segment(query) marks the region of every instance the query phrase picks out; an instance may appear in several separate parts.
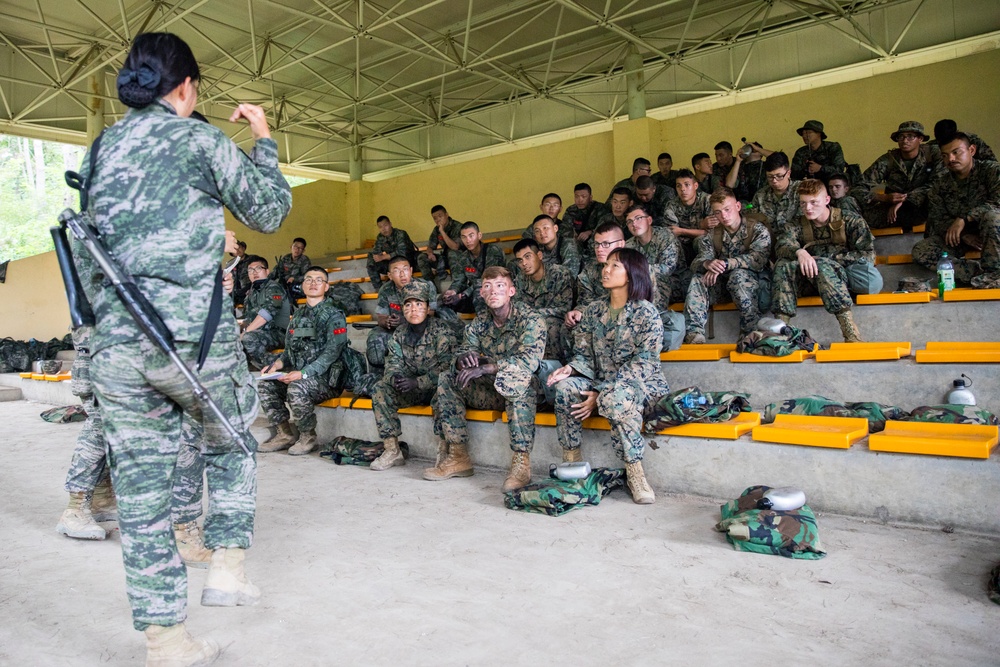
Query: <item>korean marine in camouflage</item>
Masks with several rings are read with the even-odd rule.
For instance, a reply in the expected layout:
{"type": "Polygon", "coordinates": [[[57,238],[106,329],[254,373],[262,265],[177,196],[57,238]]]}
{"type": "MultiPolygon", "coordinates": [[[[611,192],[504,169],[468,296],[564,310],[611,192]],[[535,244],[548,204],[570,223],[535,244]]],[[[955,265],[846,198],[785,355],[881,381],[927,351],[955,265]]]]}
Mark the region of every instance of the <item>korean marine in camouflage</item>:
{"type": "Polygon", "coordinates": [[[496,243],[484,244],[482,240],[482,234],[477,224],[471,221],[463,224],[461,228],[461,242],[463,247],[452,267],[452,282],[449,289],[442,296],[442,305],[458,312],[479,313],[486,311],[486,305],[480,294],[480,288],[484,271],[490,266],[504,266],[504,252],[496,243]]]}
{"type": "Polygon", "coordinates": [[[267,277],[268,264],[265,258],[257,256],[248,256],[244,260],[248,267],[248,275],[251,279],[251,285],[244,300],[244,314],[241,339],[248,361],[253,368],[262,368],[270,364],[274,357],[272,351],[282,347],[291,309],[289,297],[284,287],[278,282],[267,277]]]}
{"type": "Polygon", "coordinates": [[[278,429],[276,435],[260,446],[259,452],[272,452],[288,449],[290,455],[306,455],[317,446],[315,405],[340,394],[346,376],[342,357],[349,344],[345,315],[324,297],[329,287],[327,273],[322,267],[314,266],[308,269],[302,284],[307,303],[296,310],[289,322],[282,353],[272,364],[262,370],[262,374],[283,371],[284,375],[279,379],[259,381],[257,388],[262,406],[270,424],[278,429]],[[296,423],[299,433],[298,438],[292,433],[289,423],[290,416],[296,423]]]}
{"type": "MultiPolygon", "coordinates": [[[[558,234],[562,237],[567,237],[570,241],[576,238],[574,225],[570,222],[564,224],[563,220],[559,217],[562,210],[562,202],[561,198],[557,193],[549,193],[543,195],[539,209],[542,215],[549,217],[558,227],[558,234]]],[[[535,239],[535,232],[533,224],[529,224],[522,232],[522,239],[535,239]]]]}
{"type": "MultiPolygon", "coordinates": [[[[599,224],[600,218],[609,211],[604,204],[593,199],[591,186],[586,183],[579,183],[574,188],[574,203],[567,208],[563,216],[563,224],[559,226],[562,233],[564,226],[572,231],[578,242],[578,247],[583,255],[588,242],[599,224]]],[[[534,238],[533,229],[531,238],[534,238]]]]}
{"type": "Polygon", "coordinates": [[[378,326],[370,330],[366,343],[366,354],[369,366],[369,371],[381,378],[385,365],[385,359],[390,341],[396,329],[404,322],[403,313],[403,289],[412,282],[418,282],[430,286],[430,302],[432,309],[437,299],[437,292],[431,282],[413,278],[411,266],[404,256],[397,255],[389,261],[388,273],[390,280],[382,285],[378,293],[375,312],[375,318],[378,326]]]}
{"type": "Polygon", "coordinates": [[[926,238],[915,245],[912,252],[914,261],[933,271],[944,252],[948,252],[954,267],[956,283],[978,287],[996,287],[1000,277],[1000,166],[997,162],[975,160],[976,150],[966,135],[959,133],[949,142],[940,147],[948,171],[936,179],[931,186],[928,195],[929,205],[926,238]],[[966,259],[964,255],[971,250],[982,250],[979,261],[966,259]]]}
{"type": "Polygon", "coordinates": [[[759,297],[761,282],[770,290],[769,261],[771,240],[766,228],[761,222],[751,223],[742,216],[740,203],[731,189],[722,187],[711,196],[712,211],[720,217],[720,224],[707,234],[698,238],[698,253],[692,265],[693,273],[685,303],[686,343],[705,343],[705,327],[711,305],[731,300],[740,311],[740,337],[755,329],[760,316],[759,297]]]}
{"type": "Polygon", "coordinates": [[[791,166],[791,174],[793,179],[799,180],[809,178],[827,178],[835,173],[846,173],[847,165],[840,143],[827,141],[827,136],[822,123],[816,120],[808,120],[797,131],[805,145],[799,148],[793,156],[791,166]]]}
{"type": "MultiPolygon", "coordinates": [[[[430,404],[437,388],[440,374],[448,372],[454,365],[454,334],[448,325],[431,316],[430,309],[435,293],[432,285],[424,281],[413,281],[402,288],[403,314],[405,322],[397,328],[389,341],[385,371],[372,396],[373,413],[379,436],[385,448],[381,456],[372,463],[371,469],[378,471],[404,464],[405,460],[399,446],[401,426],[397,410],[404,407],[430,404]]],[[[435,419],[435,434],[442,443],[439,425],[435,419]]]]}
{"type": "Polygon", "coordinates": [[[270,279],[286,286],[300,283],[306,271],[311,264],[310,258],[304,254],[306,243],[304,238],[299,237],[294,239],[291,248],[291,252],[278,259],[269,276],[270,279]]]}
{"type": "MultiPolygon", "coordinates": [[[[231,118],[248,120],[255,142],[249,158],[217,127],[188,118],[197,100],[198,67],[188,47],[177,37],[163,32],[137,35],[117,81],[120,99],[131,108],[118,123],[104,131],[92,165],[89,151],[80,172],[89,189],[88,215],[109,248],[171,330],[179,357],[194,370],[217,279],[225,242],[223,206],[251,230],[275,232],[291,208],[291,192],[278,167],[278,146],[271,138],[262,108],[241,104],[231,118]]],[[[181,426],[184,413],[200,425],[205,448],[214,465],[206,466],[209,500],[204,541],[214,554],[202,597],[203,605],[253,604],[260,593],[245,577],[242,552],[252,543],[256,493],[256,458],[245,454],[216,420],[204,413],[192,390],[169,360],[142,332],[82,247],[75,243],[74,259],[97,319],[91,343],[91,377],[102,418],[118,508],[127,590],[136,629],[146,630],[149,660],[165,657],[167,635],[202,652],[212,647],[185,634],[187,578],[171,529],[172,479],[180,448],[189,444],[181,426]]],[[[252,450],[257,446],[249,430],[258,406],[234,319],[222,319],[196,376],[252,450]]]]}
{"type": "Polygon", "coordinates": [[[546,332],[543,318],[525,304],[512,301],[516,289],[509,271],[502,267],[490,267],[484,272],[481,292],[489,310],[477,316],[467,328],[464,341],[457,351],[457,360],[451,368],[439,376],[440,381],[432,403],[437,432],[443,434],[447,455],[438,466],[424,471],[424,479],[439,480],[474,474],[468,452],[468,432],[465,414],[467,408],[507,411],[511,448],[513,452],[511,471],[504,483],[504,491],[519,488],[530,482],[530,453],[534,438],[538,386],[534,374],[545,350],[546,332]]]}
{"type": "MultiPolygon", "coordinates": [[[[581,258],[577,245],[572,236],[567,237],[562,234],[557,221],[546,215],[539,215],[533,220],[534,238],[543,253],[543,262],[549,267],[557,265],[564,266],[574,277],[580,272],[581,258]]],[[[512,267],[516,269],[516,259],[512,267]]],[[[517,270],[511,270],[516,274],[517,270]]]]}
{"type": "Polygon", "coordinates": [[[460,235],[462,223],[451,218],[443,205],[436,205],[430,210],[435,226],[430,235],[426,249],[418,255],[418,266],[423,278],[427,280],[433,279],[440,292],[439,281],[444,278],[444,273],[452,267],[457,266],[462,248],[460,235]]]}
{"type": "Polygon", "coordinates": [[[405,230],[394,228],[389,218],[383,215],[378,218],[376,222],[378,229],[374,245],[367,258],[366,268],[372,284],[377,291],[382,283],[381,275],[389,273],[389,263],[393,257],[400,256],[406,257],[412,268],[417,266],[417,251],[416,247],[405,230]]]}
{"type": "Polygon", "coordinates": [[[775,315],[787,322],[797,311],[797,296],[802,294],[807,285],[812,285],[821,297],[826,310],[837,317],[846,342],[857,342],[861,340],[851,310],[853,304],[848,285],[848,272],[852,265],[863,263],[867,266],[874,266],[874,237],[863,219],[856,215],[829,208],[829,196],[823,183],[815,179],[808,179],[800,184],[799,195],[802,214],[797,224],[787,224],[778,237],[776,254],[778,259],[774,269],[772,295],[772,309],[775,315]]]}

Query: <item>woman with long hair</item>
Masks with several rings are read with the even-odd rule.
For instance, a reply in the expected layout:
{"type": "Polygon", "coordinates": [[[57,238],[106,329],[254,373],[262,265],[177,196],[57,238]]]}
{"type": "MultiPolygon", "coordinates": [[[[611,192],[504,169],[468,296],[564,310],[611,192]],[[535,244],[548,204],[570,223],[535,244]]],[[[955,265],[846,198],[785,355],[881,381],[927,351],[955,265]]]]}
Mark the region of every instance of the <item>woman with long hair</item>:
{"type": "Polygon", "coordinates": [[[557,430],[564,461],[582,461],[581,450],[582,422],[596,412],[607,418],[611,426],[612,444],[616,453],[625,464],[629,488],[636,504],[654,503],[655,495],[645,477],[641,462],[646,444],[641,432],[645,408],[670,389],[661,372],[659,356],[664,326],[653,303],[653,286],[647,259],[637,250],[624,248],[612,251],[602,271],[602,283],[610,298],[596,300],[587,307],[580,322],[574,329],[573,355],[567,364],[551,374],[547,384],[556,386],[557,430]]]}
{"type": "MultiPolygon", "coordinates": [[[[248,431],[257,411],[257,398],[238,340],[237,324],[230,316],[218,316],[222,296],[219,264],[225,245],[223,206],[249,228],[263,232],[276,232],[291,207],[291,191],[278,169],[278,150],[261,107],[240,103],[229,121],[247,120],[256,143],[249,158],[217,128],[191,118],[198,99],[200,69],[188,45],[172,33],[148,33],[137,36],[117,78],[119,99],[130,108],[119,122],[104,131],[85,156],[81,173],[87,186],[87,214],[108,247],[171,331],[180,358],[188,364],[253,452],[257,444],[248,431]]],[[[203,605],[226,606],[255,603],[261,594],[244,573],[243,556],[252,541],[256,494],[256,458],[244,454],[219,422],[206,413],[169,358],[147,339],[84,250],[76,247],[76,264],[97,318],[90,347],[95,395],[103,418],[112,480],[117,496],[126,585],[135,627],[147,636],[147,665],[208,664],[219,652],[218,646],[186,633],[187,575],[177,551],[171,519],[172,483],[180,449],[203,437],[209,497],[203,542],[213,555],[202,599],[203,605]]]]}

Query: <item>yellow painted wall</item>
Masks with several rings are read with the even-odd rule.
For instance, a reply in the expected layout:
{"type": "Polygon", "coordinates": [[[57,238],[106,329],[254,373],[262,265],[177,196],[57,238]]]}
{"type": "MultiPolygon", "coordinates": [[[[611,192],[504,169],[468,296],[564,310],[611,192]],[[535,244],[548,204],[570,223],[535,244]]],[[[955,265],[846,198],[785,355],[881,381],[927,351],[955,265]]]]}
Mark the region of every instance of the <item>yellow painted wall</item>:
{"type": "Polygon", "coordinates": [[[65,336],[70,330],[69,313],[63,285],[54,251],[10,262],[7,269],[5,284],[0,284],[0,337],[10,337],[21,340],[33,338],[41,340],[65,336]]]}

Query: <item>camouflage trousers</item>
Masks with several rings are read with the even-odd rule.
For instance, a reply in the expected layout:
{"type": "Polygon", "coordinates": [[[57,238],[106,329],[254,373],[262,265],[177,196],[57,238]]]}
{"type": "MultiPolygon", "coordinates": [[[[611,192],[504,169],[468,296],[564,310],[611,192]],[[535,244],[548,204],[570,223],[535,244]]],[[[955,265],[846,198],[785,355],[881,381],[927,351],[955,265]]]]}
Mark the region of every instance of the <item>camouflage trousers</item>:
{"type": "Polygon", "coordinates": [[[246,332],[240,338],[250,366],[254,368],[261,369],[272,363],[275,357],[271,350],[283,348],[285,332],[269,327],[246,332]]]}
{"type": "MultiPolygon", "coordinates": [[[[110,469],[117,499],[127,591],[136,629],[143,630],[150,625],[172,625],[185,621],[188,592],[186,570],[177,552],[170,514],[174,503],[174,472],[180,452],[199,431],[204,438],[209,505],[203,536],[207,548],[234,547],[248,548],[252,542],[256,495],[256,457],[246,455],[233,443],[222,425],[203,412],[187,383],[162,352],[147,340],[112,346],[92,355],[94,391],[102,412],[110,469]],[[185,430],[185,414],[200,428],[185,430]]],[[[213,344],[203,368],[195,374],[254,452],[258,444],[248,430],[256,415],[257,401],[250,376],[236,340],[213,344]]],[[[198,344],[177,343],[179,357],[192,367],[197,356],[198,344]]]]}
{"type": "MultiPolygon", "coordinates": [[[[376,388],[372,396],[372,406],[379,438],[383,440],[390,437],[399,437],[401,433],[401,425],[397,410],[400,408],[418,405],[429,405],[434,398],[435,388],[424,391],[418,389],[404,393],[395,389],[390,381],[382,380],[377,383],[376,388]]],[[[441,437],[440,426],[436,418],[434,424],[435,434],[441,437]]]]}
{"type": "Polygon", "coordinates": [[[88,418],[77,438],[65,484],[65,490],[70,493],[82,492],[90,494],[98,484],[107,474],[105,443],[101,414],[94,400],[93,394],[80,396],[88,418]]]}
{"type": "Polygon", "coordinates": [[[884,202],[873,201],[871,205],[863,206],[863,217],[871,229],[876,229],[894,226],[910,229],[926,222],[927,216],[927,205],[915,206],[912,202],[904,201],[901,207],[897,210],[895,222],[890,223],[888,219],[888,212],[891,205],[884,202]]]}
{"type": "Polygon", "coordinates": [[[678,270],[671,274],[665,284],[661,289],[661,302],[663,307],[673,303],[684,303],[686,297],[692,274],[689,268],[685,268],[682,270],[678,270]]]}
{"type": "Polygon", "coordinates": [[[371,329],[366,340],[366,354],[369,370],[369,372],[374,373],[380,377],[384,371],[385,363],[385,358],[389,342],[393,336],[393,332],[379,326],[371,329]]]}
{"type": "Polygon", "coordinates": [[[555,360],[565,363],[569,355],[569,347],[565,346],[567,340],[564,333],[565,330],[563,317],[546,316],[544,319],[547,330],[546,347],[543,356],[544,359],[555,360]]]}
{"type": "Polygon", "coordinates": [[[975,249],[963,243],[959,247],[947,246],[942,236],[930,236],[915,244],[912,251],[913,258],[916,263],[932,271],[936,271],[937,265],[941,258],[943,252],[948,252],[954,268],[956,284],[969,285],[974,277],[982,273],[992,273],[1000,271],[1000,237],[1000,224],[990,230],[992,234],[982,234],[983,247],[980,260],[965,259],[963,255],[975,249]]]}
{"type": "Polygon", "coordinates": [[[687,333],[704,334],[710,307],[718,303],[732,301],[740,311],[740,331],[742,335],[754,330],[760,317],[758,298],[758,288],[759,284],[756,272],[745,269],[735,269],[719,276],[715,284],[709,287],[702,283],[700,276],[692,277],[685,303],[684,313],[687,333]]]}
{"type": "Polygon", "coordinates": [[[818,269],[816,278],[809,279],[802,275],[797,260],[779,260],[774,269],[772,292],[772,311],[776,314],[795,315],[797,311],[797,297],[805,292],[810,284],[817,291],[827,312],[835,315],[850,310],[853,304],[849,290],[846,270],[841,264],[829,258],[815,257],[818,269]]]}
{"type": "Polygon", "coordinates": [[[529,382],[517,383],[512,387],[505,387],[503,396],[496,386],[496,376],[488,375],[473,379],[465,388],[460,388],[456,381],[457,371],[453,370],[439,375],[439,384],[431,404],[433,409],[436,433],[449,444],[468,444],[466,408],[507,411],[511,451],[530,452],[534,441],[537,400],[537,382],[533,376],[529,382]]]}
{"type": "Polygon", "coordinates": [[[422,273],[422,278],[429,281],[433,279],[436,273],[438,278],[443,278],[445,271],[452,267],[459,266],[461,262],[461,258],[460,251],[455,251],[439,248],[435,253],[436,260],[432,261],[428,258],[426,251],[419,253],[417,259],[418,270],[422,273]],[[440,267],[443,259],[444,266],[440,267]],[[445,270],[437,270],[442,267],[445,270]]]}
{"type": "Polygon", "coordinates": [[[288,384],[274,380],[260,381],[257,386],[261,407],[272,426],[287,422],[291,418],[296,424],[300,432],[314,432],[317,422],[315,406],[340,394],[340,392],[330,387],[325,378],[311,378],[294,381],[288,384]]]}
{"type": "Polygon", "coordinates": [[[377,293],[383,281],[381,276],[388,273],[389,260],[377,262],[372,259],[370,254],[366,263],[366,269],[372,285],[377,293]]]}
{"type": "MultiPolygon", "coordinates": [[[[612,445],[619,458],[627,464],[642,460],[646,441],[641,434],[644,410],[647,398],[644,388],[635,382],[618,382],[600,392],[597,398],[597,413],[607,418],[611,426],[612,445]]],[[[570,377],[558,383],[556,389],[555,411],[557,418],[557,434],[560,445],[564,450],[580,449],[582,440],[582,422],[571,415],[572,406],[584,400],[581,392],[593,389],[592,381],[584,377],[570,377]]]]}

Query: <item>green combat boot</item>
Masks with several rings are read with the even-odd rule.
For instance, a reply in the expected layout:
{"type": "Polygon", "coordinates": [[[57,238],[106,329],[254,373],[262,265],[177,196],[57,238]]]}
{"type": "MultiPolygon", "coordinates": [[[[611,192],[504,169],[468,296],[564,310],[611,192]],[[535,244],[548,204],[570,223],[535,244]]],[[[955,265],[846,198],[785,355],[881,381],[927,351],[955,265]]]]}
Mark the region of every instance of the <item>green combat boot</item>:
{"type": "Polygon", "coordinates": [[[151,625],[144,631],[147,641],[146,667],[198,667],[210,665],[217,659],[220,653],[219,646],[212,641],[196,639],[186,631],[184,623],[171,626],[151,625]]]}
{"type": "Polygon", "coordinates": [[[69,494],[70,498],[68,506],[61,517],[56,529],[60,533],[75,539],[104,540],[107,536],[105,529],[96,523],[90,509],[90,502],[86,499],[86,492],[75,492],[69,494]]]}
{"type": "Polygon", "coordinates": [[[260,601],[261,591],[245,576],[244,565],[245,550],[241,548],[217,548],[212,554],[211,563],[207,579],[202,593],[201,602],[202,606],[222,606],[255,605],[260,601]]]}

